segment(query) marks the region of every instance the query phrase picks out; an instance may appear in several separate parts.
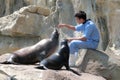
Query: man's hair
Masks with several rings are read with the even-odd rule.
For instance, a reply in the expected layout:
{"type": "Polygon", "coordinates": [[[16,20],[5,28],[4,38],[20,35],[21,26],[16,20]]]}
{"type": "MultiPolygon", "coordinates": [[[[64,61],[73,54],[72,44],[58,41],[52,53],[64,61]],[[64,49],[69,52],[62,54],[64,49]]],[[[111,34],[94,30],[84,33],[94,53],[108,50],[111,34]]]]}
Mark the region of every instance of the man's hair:
{"type": "Polygon", "coordinates": [[[74,15],[76,16],[74,17],[78,17],[79,19],[83,18],[82,19],[86,20],[87,16],[86,18],[86,13],[84,11],[80,11],[74,15]]]}

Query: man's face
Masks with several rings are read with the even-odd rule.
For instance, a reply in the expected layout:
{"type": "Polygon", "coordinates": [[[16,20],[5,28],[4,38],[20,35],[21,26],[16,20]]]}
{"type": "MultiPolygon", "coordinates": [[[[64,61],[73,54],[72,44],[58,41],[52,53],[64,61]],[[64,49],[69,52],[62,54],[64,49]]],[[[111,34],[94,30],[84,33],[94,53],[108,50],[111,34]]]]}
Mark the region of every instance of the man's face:
{"type": "Polygon", "coordinates": [[[78,17],[75,17],[77,23],[80,24],[83,22],[81,18],[80,20],[78,17]]]}

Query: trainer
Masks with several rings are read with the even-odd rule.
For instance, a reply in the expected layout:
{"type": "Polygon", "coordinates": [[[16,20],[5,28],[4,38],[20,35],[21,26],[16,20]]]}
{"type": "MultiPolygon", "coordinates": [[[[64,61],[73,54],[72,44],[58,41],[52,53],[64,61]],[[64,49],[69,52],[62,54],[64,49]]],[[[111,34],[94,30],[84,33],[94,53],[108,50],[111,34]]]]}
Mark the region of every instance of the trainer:
{"type": "Polygon", "coordinates": [[[81,31],[83,35],[80,37],[75,37],[66,39],[71,43],[69,44],[70,50],[70,54],[74,56],[70,56],[70,57],[75,58],[75,53],[78,53],[79,49],[84,49],[82,48],[87,49],[88,48],[92,49],[96,49],[98,47],[99,41],[100,35],[99,37],[99,32],[96,26],[93,21],[92,22],[89,18],[88,20],[86,14],[84,11],[79,11],[79,12],[75,14],[75,18],[78,25],[74,26],[67,24],[59,24],[58,27],[60,28],[65,27],[72,30],[77,31],[81,31]]]}

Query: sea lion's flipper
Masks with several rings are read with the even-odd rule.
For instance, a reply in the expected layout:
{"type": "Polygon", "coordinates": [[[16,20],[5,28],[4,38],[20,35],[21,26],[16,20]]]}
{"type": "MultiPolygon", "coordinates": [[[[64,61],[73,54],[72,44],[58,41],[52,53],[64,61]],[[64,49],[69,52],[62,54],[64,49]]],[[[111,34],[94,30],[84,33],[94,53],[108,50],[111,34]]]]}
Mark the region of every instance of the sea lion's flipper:
{"type": "Polygon", "coordinates": [[[45,70],[43,66],[38,66],[34,68],[38,69],[42,69],[45,70]]]}
{"type": "Polygon", "coordinates": [[[70,69],[68,70],[79,76],[82,75],[76,71],[72,69],[70,69]]]}
{"type": "Polygon", "coordinates": [[[42,65],[39,66],[34,68],[45,70],[46,70],[49,69],[44,66],[40,66],[42,65]]]}
{"type": "Polygon", "coordinates": [[[0,64],[10,64],[19,65],[19,63],[12,62],[8,61],[3,61],[5,62],[0,62],[0,64]]]}
{"type": "Polygon", "coordinates": [[[17,75],[12,75],[14,76],[10,76],[10,80],[18,80],[14,77],[17,75]]]}
{"type": "Polygon", "coordinates": [[[14,64],[8,61],[3,61],[5,62],[1,62],[0,64],[14,64]]]}
{"type": "Polygon", "coordinates": [[[64,62],[64,66],[67,68],[65,69],[73,72],[73,73],[80,76],[80,74],[76,71],[70,68],[69,65],[68,60],[65,64],[64,62]]]}
{"type": "Polygon", "coordinates": [[[66,70],[69,70],[70,69],[69,64],[67,61],[66,63],[64,63],[65,68],[66,66],[66,70]]]}
{"type": "Polygon", "coordinates": [[[15,64],[15,62],[13,60],[14,55],[12,55],[5,61],[0,63],[1,64],[15,64]]]}

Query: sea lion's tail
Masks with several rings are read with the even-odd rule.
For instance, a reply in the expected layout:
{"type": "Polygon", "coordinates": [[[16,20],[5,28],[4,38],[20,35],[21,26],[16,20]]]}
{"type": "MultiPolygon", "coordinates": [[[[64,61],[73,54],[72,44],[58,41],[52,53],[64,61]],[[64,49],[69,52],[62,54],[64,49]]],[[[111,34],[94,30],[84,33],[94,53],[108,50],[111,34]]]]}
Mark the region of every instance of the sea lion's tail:
{"type": "Polygon", "coordinates": [[[48,68],[42,64],[41,64],[38,66],[34,68],[38,69],[47,70],[48,68]]]}
{"type": "Polygon", "coordinates": [[[70,69],[68,70],[79,76],[82,75],[76,71],[72,69],[70,69]]]}

